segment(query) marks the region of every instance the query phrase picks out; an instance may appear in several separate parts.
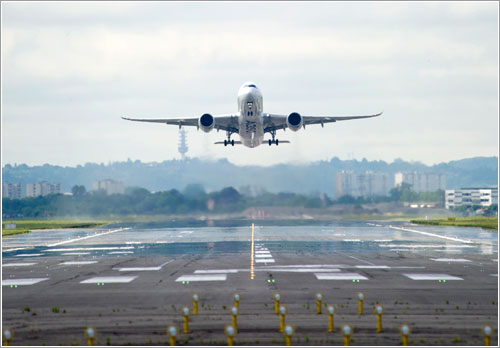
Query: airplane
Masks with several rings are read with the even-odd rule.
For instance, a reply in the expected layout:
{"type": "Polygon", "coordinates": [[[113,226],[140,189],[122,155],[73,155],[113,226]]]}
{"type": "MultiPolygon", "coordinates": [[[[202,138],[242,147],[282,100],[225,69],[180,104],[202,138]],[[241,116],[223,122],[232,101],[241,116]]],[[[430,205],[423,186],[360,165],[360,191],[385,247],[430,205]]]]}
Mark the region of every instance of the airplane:
{"type": "Polygon", "coordinates": [[[257,86],[252,82],[246,82],[240,88],[238,92],[238,114],[234,114],[214,116],[206,112],[198,118],[178,118],[156,119],[140,119],[121,117],[125,120],[143,122],[164,123],[168,125],[187,126],[193,126],[207,133],[214,129],[226,131],[227,140],[216,142],[214,144],[224,144],[224,146],[241,144],[247,147],[253,148],[266,143],[270,146],[273,144],[277,145],[280,143],[290,143],[286,140],[279,141],[276,137],[276,132],[282,129],[284,132],[287,128],[295,132],[302,128],[306,129],[306,125],[319,124],[323,127],[325,123],[329,123],[346,120],[369,118],[380,116],[382,112],[374,115],[358,116],[302,116],[297,112],[293,112],[288,115],[263,113],[263,99],[262,94],[257,86]],[[230,137],[234,133],[239,134],[241,141],[236,141],[230,137]],[[270,133],[272,139],[264,140],[265,133],[270,133]]]}

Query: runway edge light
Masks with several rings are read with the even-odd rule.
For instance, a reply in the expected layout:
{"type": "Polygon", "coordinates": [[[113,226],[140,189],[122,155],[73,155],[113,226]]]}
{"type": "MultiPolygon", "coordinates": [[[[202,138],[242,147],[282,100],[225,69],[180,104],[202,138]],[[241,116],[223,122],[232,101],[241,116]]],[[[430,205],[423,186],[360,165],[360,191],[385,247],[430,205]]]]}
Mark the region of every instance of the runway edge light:
{"type": "Polygon", "coordinates": [[[279,314],[279,310],[281,297],[281,293],[277,292],[279,293],[274,293],[273,296],[275,303],[275,310],[276,314],[279,314]]]}
{"type": "Polygon", "coordinates": [[[377,333],[381,333],[382,331],[382,315],[383,315],[385,310],[383,305],[377,305],[375,306],[374,307],[374,311],[377,316],[377,333]]]}
{"type": "Polygon", "coordinates": [[[287,306],[283,305],[281,305],[279,309],[280,317],[280,332],[284,332],[285,322],[285,317],[288,311],[287,306]]]}
{"type": "Polygon", "coordinates": [[[402,342],[403,346],[408,346],[408,337],[411,333],[411,326],[408,324],[402,324],[401,326],[400,324],[399,330],[402,336],[402,342]]]}
{"type": "Polygon", "coordinates": [[[225,326],[224,332],[228,339],[228,346],[233,346],[234,344],[234,338],[236,335],[236,331],[234,327],[231,325],[229,324],[225,326]]]}
{"type": "Polygon", "coordinates": [[[365,297],[363,292],[358,292],[357,294],[357,298],[359,302],[359,315],[362,315],[363,313],[363,302],[365,297]]]}
{"type": "Polygon", "coordinates": [[[315,295],[315,296],[317,303],[317,314],[322,314],[322,306],[321,308],[322,301],[324,297],[324,296],[322,292],[317,292],[315,295]]]}
{"type": "Polygon", "coordinates": [[[493,335],[494,331],[494,330],[493,326],[489,325],[484,325],[481,331],[484,337],[485,345],[486,346],[490,346],[491,344],[491,336],[493,335]]]}
{"type": "Polygon", "coordinates": [[[177,325],[169,325],[166,330],[170,340],[170,344],[171,346],[175,346],[176,344],[176,340],[179,334],[179,330],[180,331],[177,325]]]}
{"type": "Polygon", "coordinates": [[[86,327],[84,331],[86,337],[88,341],[88,345],[90,346],[94,346],[97,334],[97,330],[95,327],[91,326],[87,327],[86,327]]]}
{"type": "Polygon", "coordinates": [[[193,313],[194,315],[198,315],[198,303],[200,298],[199,294],[195,293],[192,295],[193,307],[193,313]]]}
{"type": "Polygon", "coordinates": [[[3,345],[8,346],[12,345],[11,344],[11,342],[14,337],[14,330],[10,328],[6,328],[2,330],[2,337],[3,345]]]}
{"type": "Polygon", "coordinates": [[[352,325],[347,324],[342,326],[342,333],[344,337],[344,345],[346,346],[350,346],[351,338],[351,337],[353,333],[353,329],[352,325]]]}
{"type": "Polygon", "coordinates": [[[292,344],[292,338],[295,332],[295,327],[292,325],[286,324],[288,325],[285,325],[283,334],[285,335],[286,340],[286,344],[287,346],[291,346],[292,344]]]}
{"type": "Polygon", "coordinates": [[[230,310],[232,317],[232,324],[236,332],[238,331],[237,318],[237,317],[239,313],[239,309],[235,306],[233,306],[230,310]]]}
{"type": "Polygon", "coordinates": [[[184,320],[184,326],[183,324],[184,333],[187,334],[189,333],[189,308],[185,306],[181,310],[184,320]]]}
{"type": "Polygon", "coordinates": [[[335,306],[331,305],[328,305],[327,307],[327,311],[329,318],[328,332],[334,332],[334,317],[336,310],[335,306]]]}

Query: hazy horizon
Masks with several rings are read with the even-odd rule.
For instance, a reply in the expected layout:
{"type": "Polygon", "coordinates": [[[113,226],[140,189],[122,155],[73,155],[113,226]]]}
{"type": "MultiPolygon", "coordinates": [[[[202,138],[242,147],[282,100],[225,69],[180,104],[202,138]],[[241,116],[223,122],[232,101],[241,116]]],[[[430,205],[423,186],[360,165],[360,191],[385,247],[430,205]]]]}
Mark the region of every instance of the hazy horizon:
{"type": "Polygon", "coordinates": [[[260,87],[264,98],[264,112],[287,114],[295,111],[305,115],[364,115],[384,111],[382,117],[311,126],[297,132],[279,131],[277,138],[292,142],[271,147],[264,145],[254,149],[237,146],[228,148],[212,143],[225,139],[225,132],[205,133],[186,127],[190,157],[214,160],[225,158],[233,164],[267,166],[283,163],[309,163],[333,158],[393,161],[398,158],[430,165],[466,158],[498,156],[498,2],[492,2],[221,2],[2,2],[2,163],[50,164],[68,166],[91,162],[104,163],[139,159],[143,162],[158,162],[178,158],[178,128],[174,126],[126,122],[120,116],[151,118],[198,117],[207,112],[214,115],[237,113],[236,93],[242,83],[251,79],[260,87]]]}

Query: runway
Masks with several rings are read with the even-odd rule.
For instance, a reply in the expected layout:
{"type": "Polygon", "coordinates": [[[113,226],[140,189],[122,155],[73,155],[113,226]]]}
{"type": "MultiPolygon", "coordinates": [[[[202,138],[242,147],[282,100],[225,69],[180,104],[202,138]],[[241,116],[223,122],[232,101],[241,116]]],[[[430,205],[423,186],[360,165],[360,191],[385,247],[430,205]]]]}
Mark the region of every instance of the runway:
{"type": "MultiPolygon", "coordinates": [[[[343,323],[354,325],[352,345],[400,345],[399,325],[405,322],[413,326],[410,343],[424,345],[484,345],[480,330],[483,324],[496,325],[498,317],[498,254],[497,233],[473,228],[419,226],[396,222],[346,222],[320,226],[255,226],[253,244],[251,227],[199,228],[144,228],[139,225],[106,229],[40,231],[3,239],[2,262],[3,326],[13,328],[16,334],[12,345],[57,345],[86,344],[82,329],[90,324],[98,329],[98,343],[116,345],[169,344],[165,331],[167,325],[174,323],[182,327],[181,306],[192,306],[191,294],[200,293],[200,314],[190,317],[191,333],[179,336],[179,344],[192,345],[212,344],[225,345],[224,325],[231,323],[230,309],[234,291],[241,294],[236,344],[259,345],[283,345],[283,336],[279,331],[279,318],[274,312],[273,293],[280,292],[289,312],[285,321],[296,326],[293,345],[343,345],[343,338],[338,329],[343,323]],[[327,333],[328,315],[317,315],[314,294],[323,291],[325,303],[337,305],[336,332],[327,333]],[[376,319],[372,309],[375,303],[384,304],[383,333],[375,333],[376,319]],[[356,294],[361,291],[365,294],[364,313],[360,316],[356,294]]],[[[491,344],[497,342],[496,333],[491,344]]]]}

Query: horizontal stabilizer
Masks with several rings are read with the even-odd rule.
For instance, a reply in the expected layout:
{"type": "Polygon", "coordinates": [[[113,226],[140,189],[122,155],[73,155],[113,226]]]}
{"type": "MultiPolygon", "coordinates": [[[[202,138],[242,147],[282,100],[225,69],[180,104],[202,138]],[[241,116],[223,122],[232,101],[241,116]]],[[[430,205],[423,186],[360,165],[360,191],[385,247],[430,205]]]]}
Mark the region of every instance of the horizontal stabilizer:
{"type": "MultiPolygon", "coordinates": [[[[286,140],[279,140],[279,144],[284,143],[290,143],[290,141],[286,140]]],[[[268,144],[268,140],[265,140],[261,143],[264,144],[268,144]]]]}
{"type": "MultiPolygon", "coordinates": [[[[241,145],[243,143],[240,141],[234,141],[235,146],[237,144],[241,145]]],[[[224,144],[224,142],[222,141],[218,141],[218,142],[213,143],[215,144],[224,144]]],[[[227,145],[231,145],[230,143],[226,143],[227,145]]]]}

